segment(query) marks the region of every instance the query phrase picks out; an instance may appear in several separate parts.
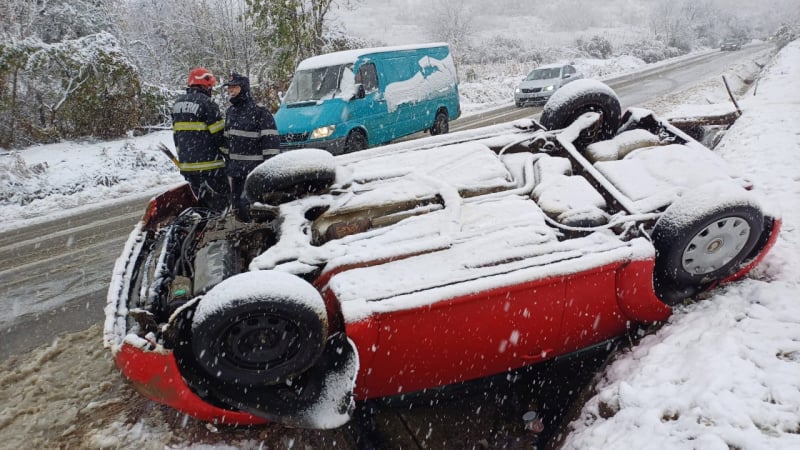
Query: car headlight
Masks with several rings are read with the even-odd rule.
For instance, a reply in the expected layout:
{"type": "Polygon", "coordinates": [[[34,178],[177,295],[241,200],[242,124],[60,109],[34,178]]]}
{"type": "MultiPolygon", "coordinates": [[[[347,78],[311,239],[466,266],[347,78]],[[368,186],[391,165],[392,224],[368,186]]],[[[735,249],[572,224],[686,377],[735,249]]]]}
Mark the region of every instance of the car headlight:
{"type": "Polygon", "coordinates": [[[550,91],[554,90],[554,85],[550,85],[548,86],[543,88],[542,91],[550,91]]]}
{"type": "Polygon", "coordinates": [[[331,135],[334,131],[336,127],[335,125],[330,125],[326,126],[320,127],[313,131],[310,138],[315,139],[325,138],[331,135]]]}
{"type": "Polygon", "coordinates": [[[520,88],[516,88],[514,92],[516,93],[514,94],[518,94],[522,91],[521,90],[520,88]]]}

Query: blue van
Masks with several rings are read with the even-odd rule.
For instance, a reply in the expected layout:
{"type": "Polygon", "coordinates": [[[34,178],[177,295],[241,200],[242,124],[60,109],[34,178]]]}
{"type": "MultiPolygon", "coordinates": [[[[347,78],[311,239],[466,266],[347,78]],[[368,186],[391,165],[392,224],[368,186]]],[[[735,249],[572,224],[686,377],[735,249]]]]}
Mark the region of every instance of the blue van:
{"type": "Polygon", "coordinates": [[[350,50],[315,56],[300,62],[275,117],[283,150],[307,147],[324,149],[334,154],[341,154],[387,143],[395,139],[421,131],[429,131],[432,135],[446,133],[449,129],[449,121],[461,116],[456,71],[448,44],[442,43],[400,46],[350,50]]]}

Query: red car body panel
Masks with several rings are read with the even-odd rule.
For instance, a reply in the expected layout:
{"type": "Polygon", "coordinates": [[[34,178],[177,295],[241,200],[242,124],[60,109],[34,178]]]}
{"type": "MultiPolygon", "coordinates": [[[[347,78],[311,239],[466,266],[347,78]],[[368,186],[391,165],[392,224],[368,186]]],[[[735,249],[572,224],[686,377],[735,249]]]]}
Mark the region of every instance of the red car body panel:
{"type": "MultiPolygon", "coordinates": [[[[548,278],[451,299],[421,308],[376,315],[364,320],[346,324],[346,333],[358,349],[360,364],[355,393],[359,400],[417,391],[428,387],[455,383],[541,362],[620,335],[628,328],[630,320],[619,306],[618,298],[639,305],[632,312],[662,321],[671,311],[652,294],[652,310],[646,309],[637,288],[617,288],[616,281],[630,278],[632,287],[639,281],[652,279],[652,261],[635,261],[627,264],[616,264],[568,277],[548,278]]],[[[264,419],[245,413],[227,410],[210,405],[193,393],[183,380],[172,352],[157,352],[145,350],[125,342],[115,358],[117,365],[140,393],[153,400],[167,405],[202,420],[230,424],[248,424],[265,423],[264,419]]],[[[322,297],[331,299],[333,294],[325,289],[322,297]]]]}
{"type": "Polygon", "coordinates": [[[219,423],[244,425],[248,424],[267,423],[265,419],[241,412],[227,410],[210,405],[193,393],[183,380],[172,352],[164,353],[144,350],[126,342],[121,347],[115,358],[116,365],[131,382],[136,390],[146,397],[150,399],[186,413],[200,420],[219,423]]]}
{"type": "Polygon", "coordinates": [[[767,254],[777,240],[782,225],[782,221],[780,218],[776,218],[772,224],[772,230],[770,231],[769,238],[763,248],[755,257],[752,261],[747,264],[741,269],[734,274],[720,281],[720,283],[725,283],[737,280],[742,278],[760,262],[767,254]]]}

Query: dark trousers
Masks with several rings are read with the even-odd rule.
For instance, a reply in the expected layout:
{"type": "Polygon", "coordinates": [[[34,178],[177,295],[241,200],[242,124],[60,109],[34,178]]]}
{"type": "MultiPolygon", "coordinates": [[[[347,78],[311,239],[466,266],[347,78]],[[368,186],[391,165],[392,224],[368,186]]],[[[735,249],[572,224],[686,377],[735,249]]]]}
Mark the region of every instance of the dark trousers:
{"type": "Polygon", "coordinates": [[[244,193],[244,188],[246,177],[230,177],[231,193],[231,205],[237,217],[243,221],[250,221],[250,216],[249,211],[250,203],[246,196],[244,193]]]}
{"type": "Polygon", "coordinates": [[[200,205],[220,212],[225,210],[230,205],[230,185],[227,177],[222,169],[216,169],[211,171],[183,172],[181,173],[191,186],[193,192],[198,199],[200,205]]]}

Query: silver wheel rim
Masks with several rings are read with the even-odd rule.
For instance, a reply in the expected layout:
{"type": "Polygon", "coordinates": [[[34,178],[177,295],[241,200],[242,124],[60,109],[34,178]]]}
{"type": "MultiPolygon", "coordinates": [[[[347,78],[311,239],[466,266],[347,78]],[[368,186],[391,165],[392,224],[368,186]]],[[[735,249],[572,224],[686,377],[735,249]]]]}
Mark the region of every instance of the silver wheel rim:
{"type": "Polygon", "coordinates": [[[718,270],[730,262],[739,255],[749,239],[751,228],[749,224],[744,218],[737,216],[731,216],[714,221],[695,235],[684,249],[681,260],[683,269],[691,275],[704,275],[718,270]]]}

